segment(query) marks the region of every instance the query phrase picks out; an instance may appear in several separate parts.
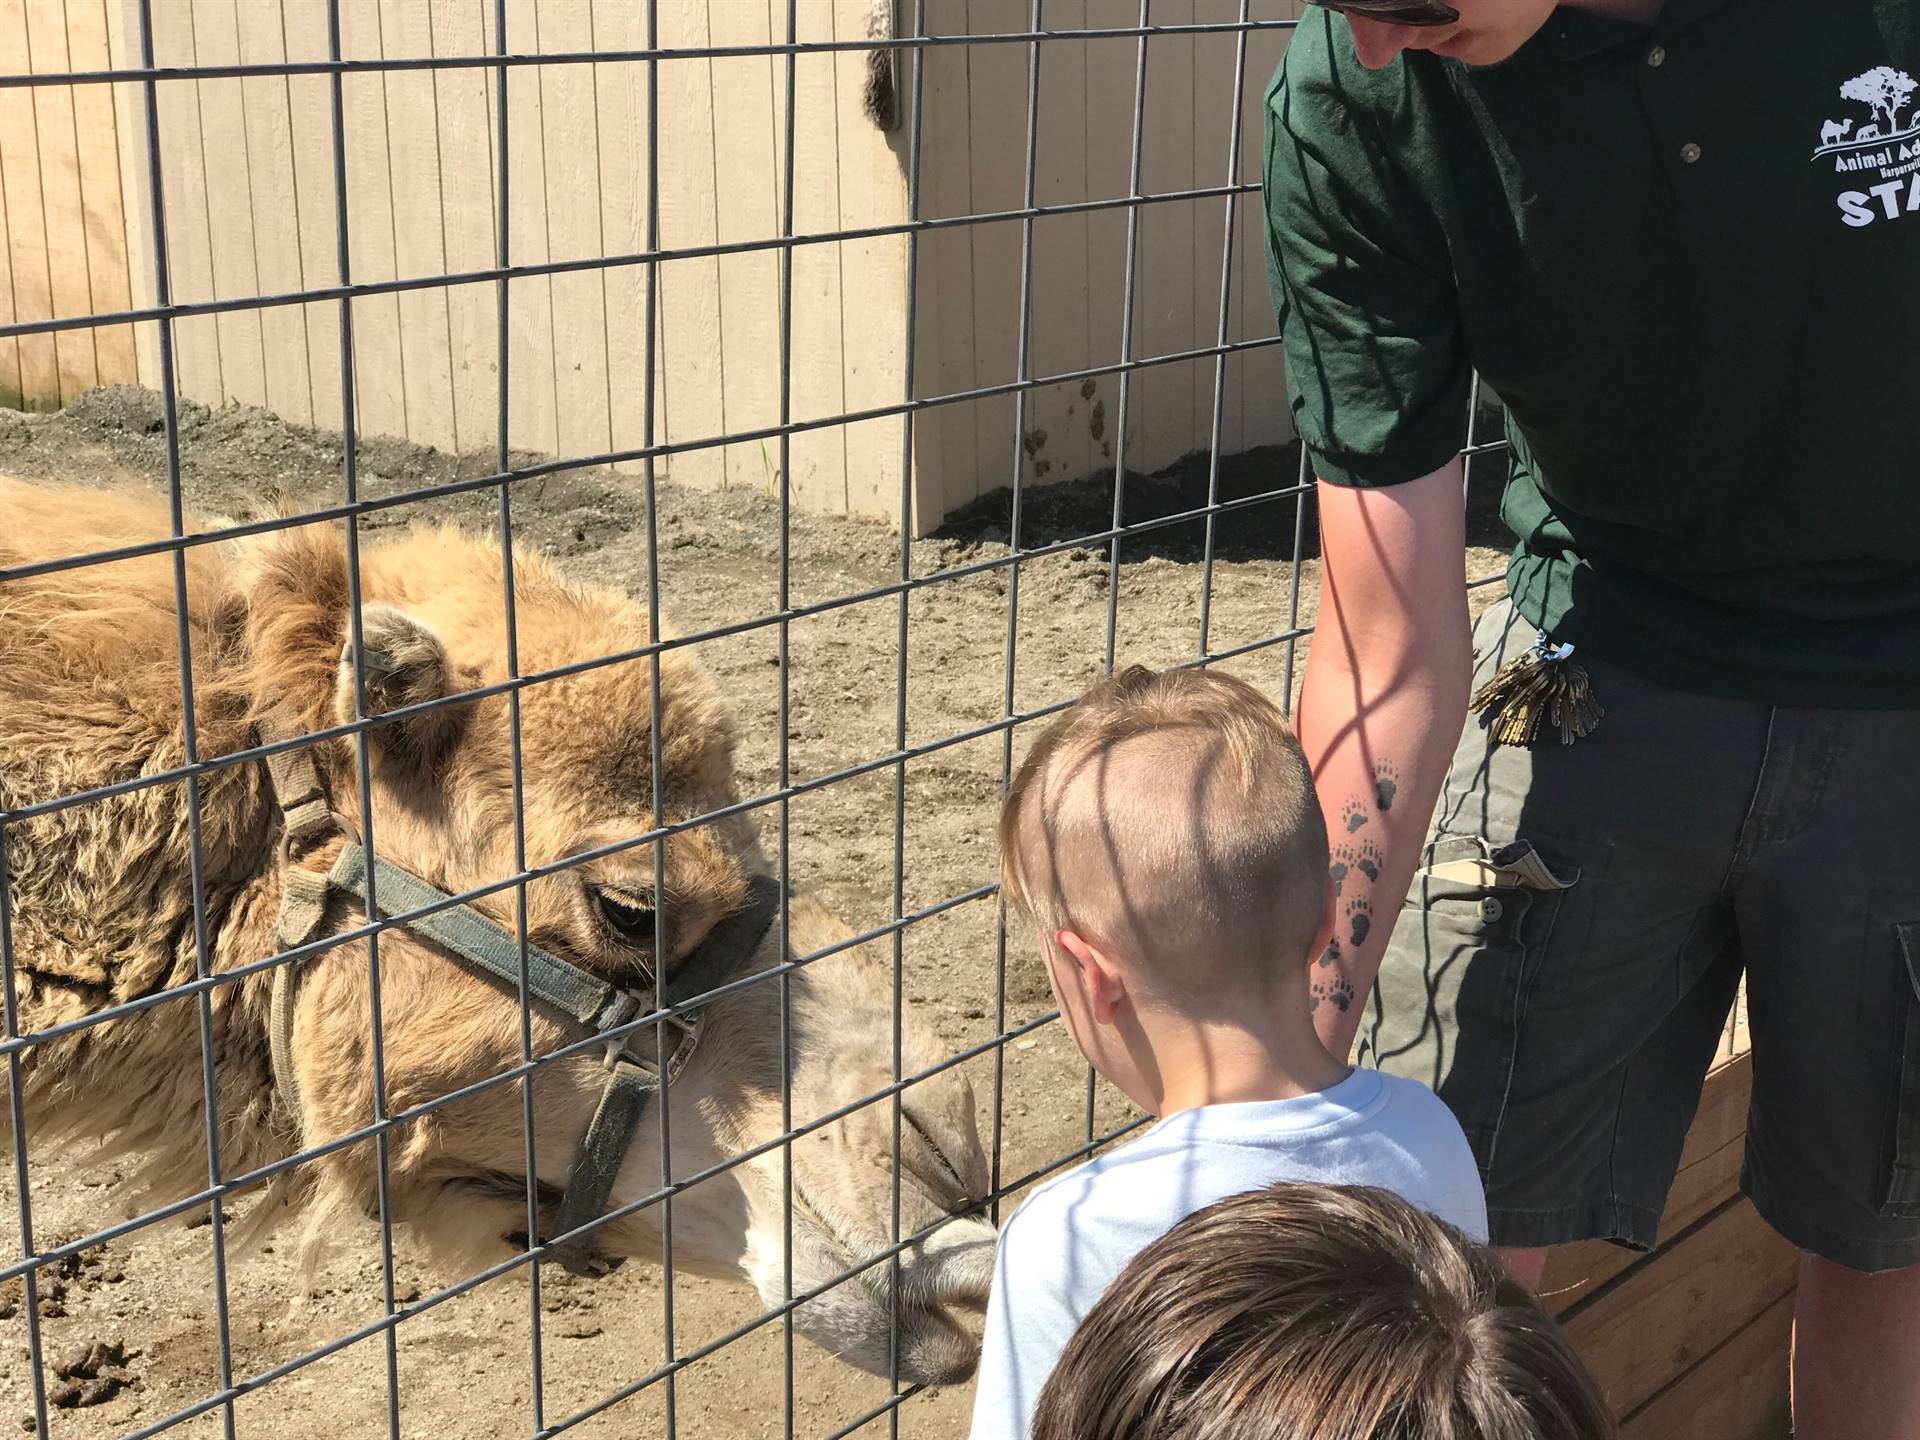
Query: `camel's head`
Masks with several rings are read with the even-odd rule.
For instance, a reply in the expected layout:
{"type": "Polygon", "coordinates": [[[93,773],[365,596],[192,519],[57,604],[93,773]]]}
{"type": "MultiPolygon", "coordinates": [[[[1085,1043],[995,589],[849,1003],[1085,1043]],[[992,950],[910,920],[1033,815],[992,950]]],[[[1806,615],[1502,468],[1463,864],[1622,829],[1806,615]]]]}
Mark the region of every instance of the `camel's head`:
{"type": "MultiPolygon", "coordinates": [[[[782,1133],[852,1106],[891,1083],[895,1008],[887,969],[847,949],[779,978],[740,988],[701,1010],[699,1040],[663,1103],[653,1100],[619,1168],[608,1209],[637,1208],[599,1228],[592,1248],[605,1259],[661,1255],[662,1185],[717,1172],[671,1197],[675,1265],[749,1279],[771,1306],[802,1295],[796,1329],[865,1369],[889,1368],[897,1304],[901,1376],[934,1384],[970,1374],[976,1347],[949,1310],[985,1303],[994,1234],[973,1212],[989,1185],[969,1086],[951,1070],[901,1092],[896,1232],[893,1097],[838,1115],[783,1146],[782,1133]],[[835,1287],[835,1277],[890,1249],[897,1234],[908,1247],[835,1287]]],[[[501,694],[395,718],[368,731],[373,851],[448,894],[616,845],[653,828],[652,661],[644,658],[579,671],[518,693],[520,832],[516,837],[513,701],[501,694]]],[[[365,666],[354,665],[339,545],[312,528],[263,541],[249,580],[245,635],[257,705],[292,707],[309,730],[353,719],[359,699],[373,716],[496,683],[509,675],[499,552],[451,532],[368,549],[361,566],[365,666]]],[[[749,815],[733,815],[669,837],[657,885],[652,844],[601,854],[525,885],[525,934],[541,950],[651,997],[655,972],[673,977],[766,869],[749,815]]],[[[515,992],[420,935],[393,928],[377,941],[387,1107],[403,1112],[502,1072],[592,1033],[556,1008],[534,1003],[526,1037],[515,992]]],[[[521,1086],[494,1085],[410,1122],[389,1148],[394,1216],[442,1251],[499,1253],[527,1231],[527,1155],[521,1086]]],[[[311,1145],[365,1126],[372,1115],[369,970],[365,942],[337,946],[305,966],[295,998],[291,1053],[302,1136],[311,1145]]],[[[668,825],[734,804],[732,719],[710,679],[684,649],[660,655],[660,813],[668,825]]],[[[549,670],[646,644],[647,615],[619,594],[564,583],[540,560],[523,556],[514,568],[519,670],[549,670]]],[[[599,1047],[585,1047],[534,1072],[530,1105],[543,1234],[551,1234],[556,1206],[608,1078],[599,1047]]],[[[313,1164],[318,1211],[373,1204],[373,1149],[356,1144],[313,1164]]],[[[783,930],[796,956],[843,934],[804,902],[791,908],[736,973],[775,966],[783,930]]],[[[322,776],[348,836],[360,840],[358,766],[351,743],[327,741],[322,776]]],[[[938,1063],[941,1047],[909,1018],[900,1033],[903,1074],[938,1063]]],[[[520,929],[519,896],[510,888],[476,900],[475,908],[511,933],[520,929]]],[[[336,931],[362,923],[355,905],[336,900],[327,922],[336,931]]]]}

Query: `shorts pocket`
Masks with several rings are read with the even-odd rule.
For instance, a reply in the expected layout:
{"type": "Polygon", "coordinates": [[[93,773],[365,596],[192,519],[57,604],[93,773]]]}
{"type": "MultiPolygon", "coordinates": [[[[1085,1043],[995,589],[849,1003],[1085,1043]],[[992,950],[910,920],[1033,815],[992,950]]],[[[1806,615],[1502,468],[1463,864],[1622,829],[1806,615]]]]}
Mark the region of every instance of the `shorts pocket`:
{"type": "Polygon", "coordinates": [[[1888,1179],[1884,1191],[1881,1214],[1892,1217],[1920,1217],[1920,922],[1906,922],[1893,926],[1901,968],[1895,978],[1896,1003],[1903,1012],[1895,1058],[1899,1066],[1888,1179]]]}
{"type": "Polygon", "coordinates": [[[1566,900],[1581,874],[1563,865],[1549,865],[1526,840],[1495,848],[1479,837],[1440,836],[1430,846],[1427,866],[1416,873],[1377,982],[1373,1021],[1363,1035],[1361,1062],[1424,1081],[1441,1095],[1460,1121],[1484,1171],[1490,1169],[1517,1062],[1529,996],[1566,900]]]}

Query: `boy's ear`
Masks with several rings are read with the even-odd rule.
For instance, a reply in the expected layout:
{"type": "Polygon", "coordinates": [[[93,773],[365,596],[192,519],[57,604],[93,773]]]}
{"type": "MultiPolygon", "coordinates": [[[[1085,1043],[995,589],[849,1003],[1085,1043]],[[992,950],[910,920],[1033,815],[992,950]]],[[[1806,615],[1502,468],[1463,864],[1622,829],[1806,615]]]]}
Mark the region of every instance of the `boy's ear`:
{"type": "Polygon", "coordinates": [[[1055,934],[1056,945],[1074,968],[1090,1014],[1098,1024],[1111,1025],[1127,995],[1122,972],[1107,952],[1075,931],[1063,928],[1055,934]]]}

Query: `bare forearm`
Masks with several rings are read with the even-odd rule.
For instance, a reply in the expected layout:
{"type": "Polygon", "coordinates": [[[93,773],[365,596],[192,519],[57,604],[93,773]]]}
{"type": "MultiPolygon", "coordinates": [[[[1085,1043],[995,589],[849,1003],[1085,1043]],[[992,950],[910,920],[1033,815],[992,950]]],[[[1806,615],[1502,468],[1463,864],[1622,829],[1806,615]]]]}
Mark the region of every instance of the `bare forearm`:
{"type": "Polygon", "coordinates": [[[1316,1029],[1335,1056],[1347,1057],[1361,1022],[1362,1009],[1414,871],[1467,707],[1472,648],[1465,600],[1459,468],[1456,462],[1433,475],[1392,489],[1369,492],[1319,486],[1323,560],[1318,616],[1299,713],[1299,731],[1326,819],[1335,894],[1330,928],[1310,980],[1316,1029]]]}
{"type": "Polygon", "coordinates": [[[1322,629],[1310,656],[1300,708],[1300,731],[1327,823],[1335,895],[1332,932],[1313,968],[1310,991],[1316,1028],[1332,1053],[1343,1058],[1350,1052],[1366,999],[1400,905],[1416,869],[1432,813],[1465,712],[1468,670],[1462,647],[1444,656],[1360,656],[1357,670],[1340,652],[1348,637],[1322,629]]]}

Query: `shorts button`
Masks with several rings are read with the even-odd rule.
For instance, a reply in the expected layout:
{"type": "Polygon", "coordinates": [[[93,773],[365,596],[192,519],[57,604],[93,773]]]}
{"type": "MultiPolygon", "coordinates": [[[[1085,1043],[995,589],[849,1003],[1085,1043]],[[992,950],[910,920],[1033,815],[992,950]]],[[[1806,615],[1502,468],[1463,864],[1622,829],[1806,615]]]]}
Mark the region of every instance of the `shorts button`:
{"type": "Polygon", "coordinates": [[[1646,62],[1650,67],[1657,68],[1663,64],[1666,57],[1666,53],[1663,46],[1655,45],[1646,53],[1646,62]]]}
{"type": "Polygon", "coordinates": [[[1701,148],[1697,143],[1689,142],[1681,147],[1679,153],[1681,160],[1687,164],[1693,164],[1701,158],[1701,148]]]}
{"type": "Polygon", "coordinates": [[[1480,908],[1484,920],[1490,923],[1497,922],[1504,916],[1504,907],[1501,901],[1496,898],[1489,896],[1482,900],[1480,908]]]}

